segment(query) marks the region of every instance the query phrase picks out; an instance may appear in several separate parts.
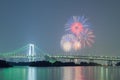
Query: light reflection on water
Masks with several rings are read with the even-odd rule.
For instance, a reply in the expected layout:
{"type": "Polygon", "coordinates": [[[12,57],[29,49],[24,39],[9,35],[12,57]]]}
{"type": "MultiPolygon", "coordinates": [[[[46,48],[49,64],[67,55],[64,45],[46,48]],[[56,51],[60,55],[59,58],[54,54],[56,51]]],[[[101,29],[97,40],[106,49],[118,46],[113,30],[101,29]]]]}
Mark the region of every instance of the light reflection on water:
{"type": "Polygon", "coordinates": [[[22,66],[24,67],[17,66],[19,67],[5,68],[1,68],[0,71],[0,80],[119,80],[120,76],[120,67],[26,67],[22,66]]]}
{"type": "Polygon", "coordinates": [[[36,80],[36,69],[33,67],[29,67],[28,70],[28,80],[36,80]]]}
{"type": "Polygon", "coordinates": [[[67,68],[63,68],[63,79],[61,80],[78,80],[79,79],[84,80],[85,77],[84,76],[82,72],[82,67],[69,67],[67,68]]]}

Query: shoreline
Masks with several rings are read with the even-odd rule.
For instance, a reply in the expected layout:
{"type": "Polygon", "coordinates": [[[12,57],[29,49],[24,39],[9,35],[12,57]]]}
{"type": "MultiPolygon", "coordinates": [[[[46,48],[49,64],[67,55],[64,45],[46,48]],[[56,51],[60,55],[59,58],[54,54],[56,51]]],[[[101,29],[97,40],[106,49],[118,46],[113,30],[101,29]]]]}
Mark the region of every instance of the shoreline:
{"type": "MultiPolygon", "coordinates": [[[[91,62],[81,62],[78,64],[73,63],[75,62],[65,62],[57,61],[53,63],[52,63],[48,61],[42,61],[28,62],[9,62],[2,60],[0,60],[0,68],[4,68],[16,66],[24,66],[37,67],[60,67],[71,66],[75,67],[73,66],[105,66],[97,63],[91,62]]],[[[119,61],[115,66],[120,66],[120,65],[119,61]]]]}

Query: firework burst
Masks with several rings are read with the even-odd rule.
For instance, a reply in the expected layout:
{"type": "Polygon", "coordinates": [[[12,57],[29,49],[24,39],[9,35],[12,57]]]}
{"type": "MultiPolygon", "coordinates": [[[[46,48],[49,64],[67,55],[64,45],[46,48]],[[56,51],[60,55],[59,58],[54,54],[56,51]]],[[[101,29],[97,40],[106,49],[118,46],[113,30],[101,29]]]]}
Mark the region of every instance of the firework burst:
{"type": "Polygon", "coordinates": [[[75,41],[73,44],[73,49],[76,51],[81,49],[81,43],[79,41],[75,41]]]}
{"type": "Polygon", "coordinates": [[[81,40],[82,47],[88,46],[91,47],[94,42],[95,35],[94,35],[92,30],[88,28],[85,28],[81,33],[80,38],[80,42],[81,40]]]}
{"type": "Polygon", "coordinates": [[[82,49],[80,48],[85,48],[87,46],[91,47],[94,42],[94,40],[95,36],[93,32],[90,28],[88,23],[88,19],[83,16],[82,17],[76,16],[75,16],[71,17],[71,19],[66,23],[65,27],[65,31],[69,33],[65,35],[64,35],[61,40],[61,46],[64,51],[68,52],[72,50],[76,50],[75,51],[82,49]]]}
{"type": "Polygon", "coordinates": [[[61,45],[62,49],[66,52],[68,52],[72,50],[72,46],[74,41],[76,38],[73,34],[66,34],[65,36],[64,34],[61,40],[61,45]]]}
{"type": "Polygon", "coordinates": [[[65,26],[66,29],[64,30],[69,31],[77,36],[83,31],[83,28],[88,27],[88,25],[87,20],[89,19],[87,19],[83,16],[81,17],[77,16],[73,16],[67,23],[65,26]]]}

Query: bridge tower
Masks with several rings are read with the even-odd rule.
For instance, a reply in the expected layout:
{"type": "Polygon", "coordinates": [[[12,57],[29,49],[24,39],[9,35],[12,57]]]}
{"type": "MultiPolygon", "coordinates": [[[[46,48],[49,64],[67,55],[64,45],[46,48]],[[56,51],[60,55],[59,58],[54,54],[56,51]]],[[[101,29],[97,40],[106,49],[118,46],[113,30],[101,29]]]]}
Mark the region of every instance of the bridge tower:
{"type": "Polygon", "coordinates": [[[29,44],[29,50],[28,54],[29,58],[29,61],[32,61],[36,59],[32,56],[35,56],[36,52],[35,54],[35,48],[34,44],[29,44]]]}
{"type": "Polygon", "coordinates": [[[34,45],[35,44],[29,44],[29,56],[34,56],[35,54],[35,49],[33,48],[35,48],[34,45]]]}

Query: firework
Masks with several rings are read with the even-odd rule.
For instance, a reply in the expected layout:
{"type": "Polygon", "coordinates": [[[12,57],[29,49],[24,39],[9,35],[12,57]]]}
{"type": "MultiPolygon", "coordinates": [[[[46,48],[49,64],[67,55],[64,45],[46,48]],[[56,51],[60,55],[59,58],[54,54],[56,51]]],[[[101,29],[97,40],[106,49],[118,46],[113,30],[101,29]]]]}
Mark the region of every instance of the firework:
{"type": "Polygon", "coordinates": [[[84,47],[87,46],[91,47],[94,42],[95,35],[94,35],[92,30],[88,28],[85,28],[82,32],[80,36],[82,46],[84,47]]]}
{"type": "Polygon", "coordinates": [[[72,34],[67,34],[63,36],[61,40],[61,46],[63,50],[67,52],[72,50],[72,45],[75,39],[75,36],[72,34]]]}
{"type": "Polygon", "coordinates": [[[64,51],[67,52],[74,50],[76,51],[81,49],[81,44],[79,40],[78,41],[77,37],[72,34],[67,34],[63,36],[61,40],[61,46],[64,51]]]}
{"type": "Polygon", "coordinates": [[[65,52],[67,52],[71,51],[72,47],[72,43],[68,41],[67,41],[63,43],[62,47],[65,52]]]}
{"type": "Polygon", "coordinates": [[[82,32],[84,27],[88,27],[87,20],[87,18],[86,20],[84,16],[80,17],[78,16],[73,16],[67,23],[65,26],[66,29],[64,30],[69,31],[71,32],[77,36],[82,32]]]}
{"type": "Polygon", "coordinates": [[[61,40],[61,45],[65,42],[67,41],[72,42],[77,38],[72,34],[66,34],[65,36],[64,34],[61,40]]]}
{"type": "Polygon", "coordinates": [[[61,45],[62,49],[66,52],[73,51],[71,50],[77,51],[81,49],[81,48],[85,48],[87,46],[91,47],[94,42],[94,40],[95,36],[93,32],[90,28],[87,21],[89,20],[87,19],[83,16],[81,17],[77,16],[73,16],[67,23],[65,26],[65,31],[69,33],[65,35],[64,35],[61,40],[61,45]]]}
{"type": "Polygon", "coordinates": [[[81,49],[81,43],[79,41],[75,41],[73,44],[73,49],[76,51],[81,49]]]}

